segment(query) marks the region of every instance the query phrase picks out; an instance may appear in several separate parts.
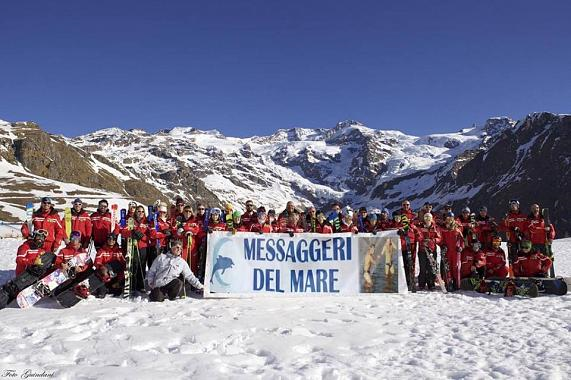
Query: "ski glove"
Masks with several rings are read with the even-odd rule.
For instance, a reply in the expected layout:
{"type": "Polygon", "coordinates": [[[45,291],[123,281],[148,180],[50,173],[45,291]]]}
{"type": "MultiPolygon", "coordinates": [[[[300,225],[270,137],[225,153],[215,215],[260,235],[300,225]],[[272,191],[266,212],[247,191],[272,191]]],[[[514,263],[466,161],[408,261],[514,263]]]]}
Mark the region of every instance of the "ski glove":
{"type": "Polygon", "coordinates": [[[172,234],[172,232],[171,231],[167,229],[168,230],[163,231],[163,232],[166,237],[170,237],[172,234]]]}
{"type": "Polygon", "coordinates": [[[143,237],[145,235],[141,232],[137,230],[136,230],[132,232],[132,237],[136,240],[141,240],[143,237]]]}

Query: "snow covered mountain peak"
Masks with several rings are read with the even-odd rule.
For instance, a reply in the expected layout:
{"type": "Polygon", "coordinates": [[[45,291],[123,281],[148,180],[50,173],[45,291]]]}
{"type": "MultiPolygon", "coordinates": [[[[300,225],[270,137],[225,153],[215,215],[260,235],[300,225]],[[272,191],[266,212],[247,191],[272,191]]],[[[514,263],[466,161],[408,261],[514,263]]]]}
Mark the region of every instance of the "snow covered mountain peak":
{"type": "MultiPolygon", "coordinates": [[[[85,159],[88,170],[103,176],[97,183],[106,190],[109,176],[114,178],[112,190],[146,201],[162,193],[166,201],[180,195],[189,201],[202,200],[212,204],[231,202],[240,208],[248,198],[272,208],[281,209],[288,199],[300,204],[322,206],[335,199],[355,205],[396,206],[403,197],[408,197],[416,208],[427,200],[438,203],[471,199],[491,187],[487,178],[478,176],[483,170],[474,166],[476,162],[495,171],[487,177],[500,178],[495,173],[512,173],[502,181],[524,178],[520,170],[532,170],[533,161],[523,164],[525,154],[532,154],[537,144],[563,135],[570,116],[536,112],[518,123],[507,117],[492,117],[482,125],[475,125],[455,132],[413,136],[399,131],[374,129],[354,120],[341,121],[329,129],[288,128],[278,130],[271,135],[246,138],[228,137],[215,130],[206,131],[186,126],[164,129],[152,134],[144,131],[109,128],[73,138],[61,139],[85,159]],[[515,156],[523,156],[514,162],[521,168],[516,172],[497,163],[512,159],[491,153],[507,149],[515,156]],[[122,191],[121,182],[130,184],[122,191]],[[512,147],[518,141],[521,146],[512,147]]],[[[15,162],[22,162],[18,141],[30,132],[38,133],[33,123],[0,123],[0,154],[15,162]]],[[[550,160],[571,163],[571,158],[554,155],[550,160]]],[[[50,170],[38,169],[38,175],[52,175],[50,170]]],[[[500,195],[480,195],[483,200],[500,195]]],[[[61,175],[58,180],[69,177],[61,175]]]]}

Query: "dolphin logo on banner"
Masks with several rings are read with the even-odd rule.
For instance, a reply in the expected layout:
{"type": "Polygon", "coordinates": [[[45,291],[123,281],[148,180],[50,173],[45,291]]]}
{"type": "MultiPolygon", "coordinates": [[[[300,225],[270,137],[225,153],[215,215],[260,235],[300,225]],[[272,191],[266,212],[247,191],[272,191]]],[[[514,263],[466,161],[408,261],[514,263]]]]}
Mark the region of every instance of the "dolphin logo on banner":
{"type": "Polygon", "coordinates": [[[216,278],[217,282],[221,285],[225,287],[230,286],[230,284],[225,282],[222,278],[221,274],[224,274],[227,269],[231,269],[235,265],[232,259],[228,257],[222,256],[219,254],[224,244],[232,240],[225,238],[219,241],[216,245],[213,250],[213,260],[214,264],[210,282],[213,283],[213,279],[216,278]]]}

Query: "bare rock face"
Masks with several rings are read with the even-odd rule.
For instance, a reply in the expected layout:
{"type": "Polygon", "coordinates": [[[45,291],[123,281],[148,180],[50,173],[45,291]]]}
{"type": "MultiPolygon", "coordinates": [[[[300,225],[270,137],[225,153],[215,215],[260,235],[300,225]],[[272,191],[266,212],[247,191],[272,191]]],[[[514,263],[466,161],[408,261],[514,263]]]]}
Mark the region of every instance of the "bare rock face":
{"type": "Polygon", "coordinates": [[[115,192],[121,192],[123,188],[121,181],[117,180],[112,174],[103,170],[97,174],[89,164],[88,154],[77,148],[69,145],[61,138],[44,132],[35,123],[19,123],[14,125],[14,130],[18,138],[13,143],[15,159],[32,173],[43,177],[65,182],[74,183],[82,186],[106,189],[115,192]]]}

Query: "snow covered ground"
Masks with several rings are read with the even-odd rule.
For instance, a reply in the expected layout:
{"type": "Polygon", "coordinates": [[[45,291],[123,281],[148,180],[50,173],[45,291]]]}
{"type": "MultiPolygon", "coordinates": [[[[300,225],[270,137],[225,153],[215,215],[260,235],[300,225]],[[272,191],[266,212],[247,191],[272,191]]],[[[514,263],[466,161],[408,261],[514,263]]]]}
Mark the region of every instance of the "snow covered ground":
{"type": "MultiPolygon", "coordinates": [[[[80,379],[103,378],[112,379],[253,378],[338,378],[523,379],[566,379],[571,372],[571,296],[542,296],[535,299],[509,298],[463,293],[448,294],[424,292],[406,295],[390,294],[356,297],[253,299],[188,299],[156,304],[109,299],[89,299],[70,309],[62,309],[49,298],[28,310],[20,310],[13,305],[0,311],[0,376],[10,371],[22,375],[28,369],[37,374],[54,374],[53,379],[80,379]]],[[[19,240],[0,238],[0,284],[13,276],[15,253],[19,240]]],[[[559,275],[571,276],[571,238],[555,241],[554,250],[557,255],[556,269],[559,275]]]]}

